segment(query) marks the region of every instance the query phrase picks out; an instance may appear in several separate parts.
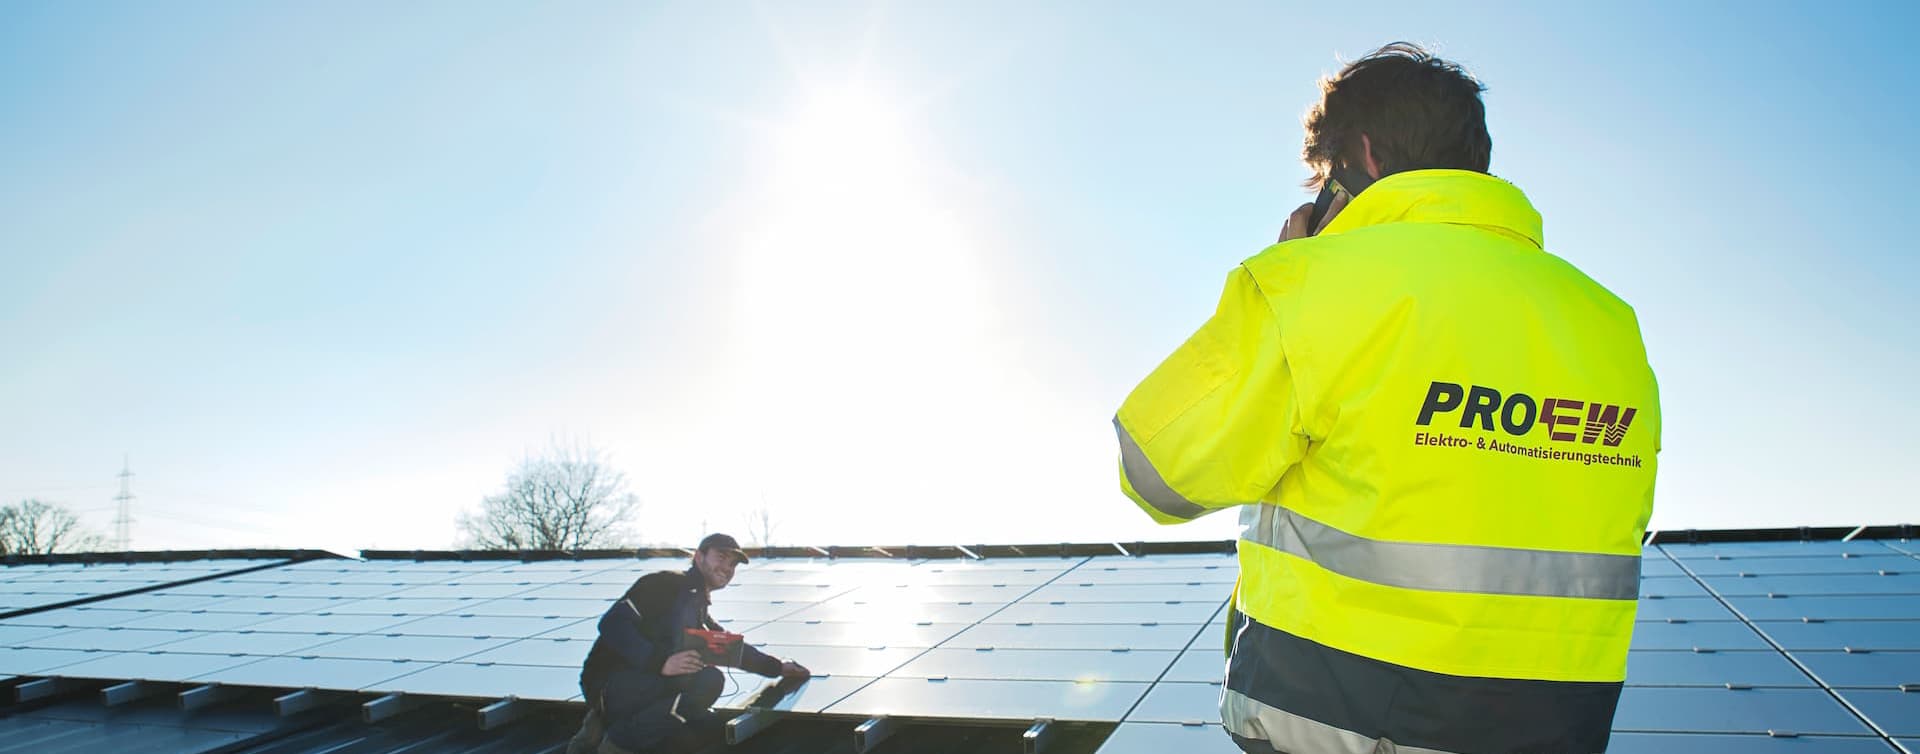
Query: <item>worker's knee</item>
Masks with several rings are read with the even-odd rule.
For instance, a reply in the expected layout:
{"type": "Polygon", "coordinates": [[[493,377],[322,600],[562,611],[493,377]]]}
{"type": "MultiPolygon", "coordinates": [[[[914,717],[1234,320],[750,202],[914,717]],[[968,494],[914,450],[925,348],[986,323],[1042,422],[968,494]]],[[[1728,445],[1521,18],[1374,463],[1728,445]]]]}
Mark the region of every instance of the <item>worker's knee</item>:
{"type": "Polygon", "coordinates": [[[708,667],[691,675],[688,679],[685,694],[692,700],[696,701],[698,707],[708,707],[719,698],[725,683],[724,674],[718,668],[708,667]]]}

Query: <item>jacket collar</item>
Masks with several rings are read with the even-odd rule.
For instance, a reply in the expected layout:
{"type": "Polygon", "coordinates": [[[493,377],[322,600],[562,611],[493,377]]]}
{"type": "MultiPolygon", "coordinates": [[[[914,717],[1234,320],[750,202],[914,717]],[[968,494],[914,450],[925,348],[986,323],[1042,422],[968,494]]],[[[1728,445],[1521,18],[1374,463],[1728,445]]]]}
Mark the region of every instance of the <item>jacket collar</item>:
{"type": "Polygon", "coordinates": [[[1503,179],[1476,172],[1457,170],[1416,170],[1390,175],[1369,186],[1351,201],[1319,235],[1332,235],[1368,226],[1399,222],[1450,223],[1492,228],[1523,239],[1538,247],[1544,247],[1541,216],[1519,189],[1503,179]]]}
{"type": "Polygon", "coordinates": [[[705,577],[699,570],[697,566],[690,566],[686,572],[686,576],[693,585],[689,591],[693,591],[699,593],[703,599],[703,601],[710,602],[710,591],[706,583],[705,577]]]}

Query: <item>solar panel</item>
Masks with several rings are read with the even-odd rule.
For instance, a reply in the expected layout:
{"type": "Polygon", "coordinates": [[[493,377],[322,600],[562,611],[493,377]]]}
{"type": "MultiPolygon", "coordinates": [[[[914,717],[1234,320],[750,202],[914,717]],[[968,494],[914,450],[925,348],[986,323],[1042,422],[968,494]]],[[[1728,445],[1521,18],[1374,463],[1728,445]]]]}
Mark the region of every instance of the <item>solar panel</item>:
{"type": "Polygon", "coordinates": [[[1866,690],[1848,689],[1839,692],[1845,700],[1873,720],[1891,736],[1920,736],[1920,693],[1906,692],[1895,690],[1866,690]]]}
{"type": "Polygon", "coordinates": [[[65,632],[71,629],[42,626],[15,625],[0,624],[0,647],[19,646],[36,639],[46,637],[65,632]]]}
{"type": "Polygon", "coordinates": [[[130,653],[115,653],[111,656],[64,665],[57,669],[62,677],[140,680],[176,680],[259,661],[260,656],[170,652],[156,650],[130,653]]]}
{"type": "Polygon", "coordinates": [[[348,659],[303,656],[277,656],[273,657],[253,657],[250,663],[217,669],[207,669],[190,676],[184,680],[246,686],[282,687],[356,691],[433,666],[431,662],[348,659]]]}
{"type": "Polygon", "coordinates": [[[523,588],[523,592],[518,592],[507,596],[534,596],[553,599],[582,599],[610,601],[623,597],[632,579],[624,579],[618,582],[604,582],[576,581],[542,584],[523,588]]]}
{"type": "Polygon", "coordinates": [[[1007,604],[1030,593],[1035,588],[1028,585],[906,585],[893,584],[862,587],[844,595],[856,601],[906,603],[990,603],[996,605],[1007,604]]]}
{"type": "MultiPolygon", "coordinates": [[[[159,592],[144,593],[117,597],[110,602],[111,609],[124,610],[157,610],[182,611],[207,608],[224,602],[226,598],[194,595],[182,595],[159,592]]],[[[109,603],[99,603],[105,605],[109,603]]]]}
{"type": "Polygon", "coordinates": [[[1211,619],[1225,602],[1219,601],[1100,603],[1053,601],[1026,601],[1022,600],[984,619],[988,623],[1184,623],[1201,624],[1211,619]]]}
{"type": "Polygon", "coordinates": [[[775,621],[752,627],[746,631],[752,641],[791,645],[932,647],[967,628],[967,624],[958,623],[904,622],[885,624],[860,622],[856,623],[775,621]]]}
{"type": "Polygon", "coordinates": [[[1227,660],[1222,644],[1207,639],[1215,634],[1208,633],[1204,635],[1191,646],[1181,653],[1162,679],[1166,681],[1213,683],[1222,682],[1225,675],[1227,660]]]}
{"type": "Polygon", "coordinates": [[[410,694],[426,694],[493,699],[514,696],[524,699],[563,701],[581,698],[578,668],[523,666],[514,667],[477,665],[459,662],[447,662],[369,685],[361,690],[377,692],[388,691],[403,691],[410,694]]]}
{"type": "Polygon", "coordinates": [[[1920,650],[1920,621],[1874,621],[1832,620],[1823,622],[1765,621],[1755,623],[1767,636],[1789,651],[1843,648],[1882,650],[1920,650]]]}
{"type": "Polygon", "coordinates": [[[1763,734],[1731,735],[1614,733],[1607,750],[1609,754],[1671,754],[1676,751],[1691,754],[1890,754],[1889,748],[1877,738],[1847,738],[1828,736],[1791,736],[1773,737],[1763,734]]]}
{"type": "MultiPolygon", "coordinates": [[[[1109,681],[1154,682],[1167,670],[1179,652],[1169,650],[1149,650],[1122,652],[1082,649],[1047,650],[1037,649],[1002,649],[984,650],[965,648],[943,647],[929,650],[888,675],[896,677],[1002,680],[1109,681]]],[[[810,663],[812,654],[796,650],[796,656],[810,663]]]]}
{"type": "Polygon", "coordinates": [[[989,680],[898,678],[879,678],[840,701],[827,706],[824,711],[839,714],[926,717],[957,717],[1024,720],[1045,717],[1074,721],[1117,722],[1150,687],[1148,683],[989,680]]]}
{"type": "Polygon", "coordinates": [[[460,610],[471,614],[489,616],[529,616],[550,617],[597,618],[605,612],[615,595],[600,599],[580,599],[576,598],[558,599],[539,597],[511,597],[464,605],[460,610]]]}
{"type": "Polygon", "coordinates": [[[1819,680],[1831,687],[1897,689],[1905,685],[1913,686],[1920,685],[1920,653],[1896,652],[1800,651],[1794,653],[1794,657],[1810,669],[1819,680]]]}
{"type": "Polygon", "coordinates": [[[1675,597],[1656,599],[1642,599],[1637,606],[1636,620],[1644,622],[1672,620],[1712,620],[1735,621],[1739,618],[1717,599],[1710,597],[1675,597]]]}
{"type": "Polygon", "coordinates": [[[1188,568],[1215,566],[1227,569],[1237,569],[1237,556],[1233,553],[1201,553],[1195,554],[1152,555],[1133,557],[1118,557],[1104,556],[1094,558],[1086,562],[1097,563],[1101,568],[1136,569],[1188,568]]]}
{"type": "Polygon", "coordinates": [[[1920,595],[1851,596],[1847,595],[1787,595],[1773,598],[1759,597],[1732,597],[1727,601],[1749,619],[1761,621],[1809,618],[1838,619],[1887,619],[1920,620],[1920,595]]]}
{"type": "Polygon", "coordinates": [[[555,639],[560,638],[568,638],[592,640],[598,637],[598,619],[587,619],[541,634],[539,638],[555,639]]]}
{"type": "Polygon", "coordinates": [[[1642,599],[1694,597],[1710,597],[1710,593],[1692,578],[1684,576],[1674,577],[1643,577],[1640,582],[1639,592],[1642,599]]]}
{"type": "Polygon", "coordinates": [[[1096,754],[1164,754],[1168,752],[1181,752],[1185,754],[1238,754],[1242,750],[1231,741],[1218,723],[1198,725],[1154,723],[1124,722],[1119,725],[1098,750],[1096,754]]]}
{"type": "Polygon", "coordinates": [[[1014,585],[1035,586],[1052,580],[1060,575],[1061,570],[1031,569],[927,568],[919,568],[899,573],[893,583],[955,586],[978,585],[1014,585]]]}
{"type": "Polygon", "coordinates": [[[68,649],[102,651],[119,651],[143,649],[179,640],[184,637],[182,633],[173,631],[134,629],[88,628],[54,634],[29,640],[31,646],[50,649],[68,649]]]}
{"type": "Polygon", "coordinates": [[[1871,731],[1822,689],[1773,688],[1727,689],[1643,687],[1629,687],[1623,690],[1614,721],[1614,730],[1654,732],[1763,733],[1770,731],[1788,731],[1805,734],[1872,735],[1871,731]]]}
{"type": "Polygon", "coordinates": [[[1147,569],[1143,568],[1119,568],[1108,566],[1094,567],[1084,566],[1073,571],[1062,580],[1076,583],[1103,584],[1233,584],[1239,572],[1231,566],[1221,567],[1147,569]]]}
{"type": "Polygon", "coordinates": [[[235,653],[262,656],[270,656],[290,653],[320,644],[338,640],[343,634],[326,635],[259,632],[217,632],[199,631],[182,633],[180,639],[158,647],[170,652],[182,652],[220,654],[235,653]]]}
{"type": "Polygon", "coordinates": [[[1685,576],[1688,574],[1679,565],[1663,557],[1643,557],[1641,564],[1641,573],[1642,577],[1655,576],[1685,576]]]}
{"type": "Polygon", "coordinates": [[[591,639],[537,637],[516,640],[506,644],[481,651],[462,659],[466,662],[517,665],[539,665],[571,668],[578,670],[582,665],[593,643],[591,639]]]}
{"type": "Polygon", "coordinates": [[[408,598],[389,596],[385,597],[345,601],[327,608],[327,611],[337,614],[362,614],[426,616],[466,608],[478,601],[453,598],[408,598]]]}
{"type": "Polygon", "coordinates": [[[1632,647],[1638,649],[1686,650],[1697,649],[1728,650],[1747,649],[1765,650],[1770,648],[1761,637],[1745,624],[1724,622],[1642,622],[1635,625],[1632,647]]]}
{"type": "Polygon", "coordinates": [[[1088,602],[1116,602],[1223,601],[1231,591],[1231,583],[1159,584],[1098,584],[1071,581],[1069,576],[1033,591],[1031,599],[1047,601],[1088,602]]]}
{"type": "Polygon", "coordinates": [[[1710,576],[1702,578],[1715,592],[1723,596],[1812,595],[1873,595],[1896,594],[1911,595],[1920,594],[1920,569],[1910,568],[1906,571],[1891,571],[1881,574],[1788,575],[1728,576],[1710,576]]]}
{"type": "MultiPolygon", "coordinates": [[[[955,602],[908,602],[855,600],[850,596],[824,602],[800,605],[785,603],[768,605],[768,612],[784,609],[788,614],[773,617],[789,620],[817,620],[839,622],[922,620],[944,623],[973,623],[988,618],[1003,607],[1003,603],[955,602]]],[[[722,615],[735,610],[740,604],[714,605],[712,612],[715,618],[723,620],[722,615]]]]}
{"type": "Polygon", "coordinates": [[[1828,540],[1800,541],[1726,542],[1689,544],[1663,544],[1658,547],[1671,556],[1684,560],[1747,557],[1837,556],[1841,554],[1886,555],[1892,549],[1879,541],[1862,539],[1849,541],[1828,540]]]}
{"type": "Polygon", "coordinates": [[[1728,684],[1753,686],[1810,687],[1816,684],[1779,653],[1771,651],[1729,651],[1705,653],[1637,649],[1629,652],[1626,684],[1641,686],[1681,686],[1724,687],[1728,684]]]}
{"type": "MultiPolygon", "coordinates": [[[[300,655],[346,659],[397,660],[432,662],[449,662],[508,644],[511,639],[493,638],[400,635],[362,635],[339,637],[324,643],[308,645],[297,650],[300,655]]],[[[282,650],[276,654],[288,654],[294,650],[282,650]]]]}
{"type": "MultiPolygon", "coordinates": [[[[794,617],[798,611],[804,610],[806,606],[787,603],[728,602],[714,604],[710,610],[711,616],[717,621],[732,628],[737,624],[753,624],[781,618],[794,617]]],[[[607,602],[596,602],[597,608],[590,616],[597,618],[607,607],[607,602]]]]}
{"type": "Polygon", "coordinates": [[[838,676],[879,677],[925,653],[925,648],[892,646],[876,647],[848,647],[766,644],[755,642],[757,648],[774,657],[795,659],[816,674],[828,674],[838,676]]]}
{"type": "Polygon", "coordinates": [[[214,581],[170,587],[159,593],[177,596],[199,596],[224,598],[273,595],[288,587],[289,583],[281,582],[235,580],[218,580],[214,581]]]}
{"type": "Polygon", "coordinates": [[[0,676],[39,676],[59,667],[101,657],[101,653],[86,650],[64,649],[47,649],[28,647],[0,647],[0,676]]]}
{"type": "MultiPolygon", "coordinates": [[[[586,619],[567,616],[485,616],[464,612],[459,614],[445,614],[417,619],[390,628],[387,632],[418,636],[527,638],[541,635],[586,619]]],[[[598,620],[587,620],[596,625],[598,620]]]]}
{"type": "MultiPolygon", "coordinates": [[[[302,633],[373,633],[392,628],[416,619],[410,616],[322,613],[284,615],[243,625],[256,631],[302,633]]],[[[195,621],[197,629],[204,630],[215,627],[208,623],[195,621]]],[[[175,625],[176,628],[186,628],[186,625],[175,625]]],[[[179,616],[168,616],[177,620],[179,616]]]]}
{"type": "MultiPolygon", "coordinates": [[[[870,677],[830,675],[817,675],[780,699],[778,703],[761,705],[775,710],[806,713],[840,712],[834,705],[876,680],[870,677]]],[[[755,699],[762,688],[760,677],[741,671],[729,671],[728,692],[714,705],[719,709],[742,709],[751,700],[755,699]]]]}
{"type": "Polygon", "coordinates": [[[298,615],[298,613],[194,611],[157,611],[150,613],[144,613],[136,617],[123,617],[103,616],[103,620],[115,621],[104,625],[125,628],[138,628],[168,630],[187,630],[210,631],[237,630],[298,615]]]}
{"type": "Polygon", "coordinates": [[[455,583],[416,585],[407,587],[402,591],[393,592],[393,596],[405,598],[451,598],[469,600],[486,600],[523,594],[535,588],[531,583],[455,583]]]}
{"type": "Polygon", "coordinates": [[[947,642],[945,646],[965,648],[1088,649],[1146,649],[1183,650],[1203,627],[1199,624],[982,624],[968,628],[947,642]]]}
{"type": "Polygon", "coordinates": [[[848,591],[848,587],[825,584],[775,584],[749,585],[731,586],[712,594],[712,599],[715,603],[726,602],[762,602],[776,600],[791,600],[820,601],[848,591]]]}
{"type": "Polygon", "coordinates": [[[1201,723],[1218,722],[1222,685],[1209,683],[1162,682],[1153,686],[1136,708],[1125,717],[1128,722],[1201,723]]]}
{"type": "Polygon", "coordinates": [[[1694,575],[1702,577],[1750,574],[1764,575],[1855,574],[1876,574],[1880,571],[1908,569],[1914,564],[1912,559],[1905,556],[1890,553],[1882,555],[1804,557],[1740,557],[1723,560],[1696,560],[1688,562],[1688,566],[1694,575]]]}

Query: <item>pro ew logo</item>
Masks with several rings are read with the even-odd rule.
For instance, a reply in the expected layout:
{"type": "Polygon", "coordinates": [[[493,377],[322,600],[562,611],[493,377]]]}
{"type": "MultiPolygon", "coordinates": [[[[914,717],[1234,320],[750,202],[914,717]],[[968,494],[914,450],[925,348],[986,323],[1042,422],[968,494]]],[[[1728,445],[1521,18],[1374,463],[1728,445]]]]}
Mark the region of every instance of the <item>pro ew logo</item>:
{"type": "Polygon", "coordinates": [[[1417,426],[1429,426],[1436,415],[1460,412],[1459,427],[1466,429],[1477,427],[1489,431],[1498,429],[1516,437],[1525,437],[1537,422],[1547,426],[1549,440],[1568,443],[1599,444],[1608,447],[1620,447],[1638,409],[1605,403],[1565,398],[1549,398],[1539,401],[1524,393],[1514,393],[1504,397],[1497,389],[1476,385],[1465,387],[1457,383],[1433,381],[1417,418],[1417,426]]]}

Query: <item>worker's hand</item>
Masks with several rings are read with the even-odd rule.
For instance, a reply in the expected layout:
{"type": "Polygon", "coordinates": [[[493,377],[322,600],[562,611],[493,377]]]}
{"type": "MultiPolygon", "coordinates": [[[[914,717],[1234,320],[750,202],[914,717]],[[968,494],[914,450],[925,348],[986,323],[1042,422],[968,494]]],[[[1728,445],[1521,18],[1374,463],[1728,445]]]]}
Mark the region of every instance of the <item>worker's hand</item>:
{"type": "Polygon", "coordinates": [[[1311,229],[1306,227],[1310,221],[1314,204],[1310,202],[1300,206],[1288,218],[1277,242],[1282,242],[1319,234],[1348,203],[1351,197],[1343,191],[1336,194],[1319,226],[1311,229]]]}
{"type": "Polygon", "coordinates": [[[810,677],[810,671],[802,665],[792,661],[784,661],[781,666],[780,673],[783,680],[804,680],[810,677]]]}
{"type": "Polygon", "coordinates": [[[662,676],[679,676],[695,673],[705,668],[706,664],[700,659],[699,651],[690,649],[676,653],[668,657],[661,669],[662,676]]]}

